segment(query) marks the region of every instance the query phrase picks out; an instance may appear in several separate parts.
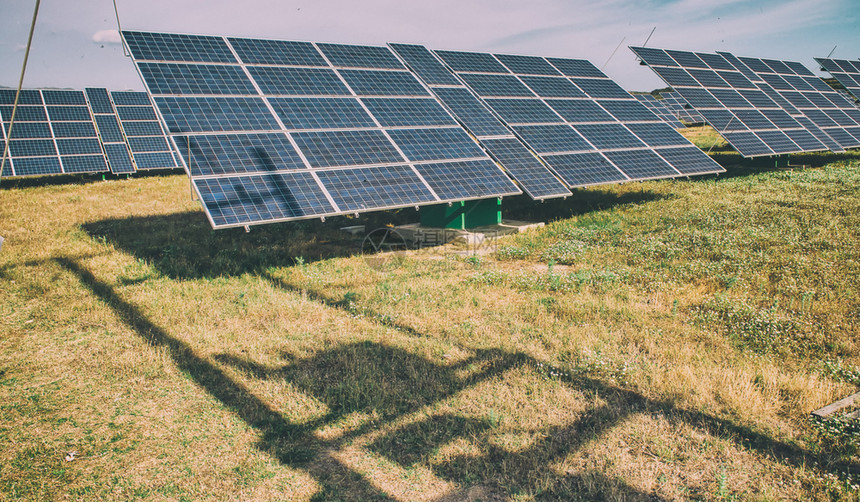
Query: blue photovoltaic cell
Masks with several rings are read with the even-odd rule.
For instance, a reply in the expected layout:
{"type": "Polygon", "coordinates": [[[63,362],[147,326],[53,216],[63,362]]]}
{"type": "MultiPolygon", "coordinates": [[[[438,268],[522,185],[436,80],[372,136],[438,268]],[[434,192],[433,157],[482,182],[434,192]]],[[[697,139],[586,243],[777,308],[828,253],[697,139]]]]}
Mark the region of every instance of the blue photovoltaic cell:
{"type": "Polygon", "coordinates": [[[86,106],[47,106],[48,115],[51,121],[91,121],[92,119],[89,110],[86,106]]]}
{"type": "Polygon", "coordinates": [[[533,76],[524,76],[520,78],[536,95],[543,97],[586,97],[586,95],[566,78],[533,76]]]}
{"type": "Polygon", "coordinates": [[[613,81],[606,79],[571,78],[571,80],[590,97],[597,98],[625,98],[630,99],[632,96],[626,91],[613,81]]]}
{"type": "Polygon", "coordinates": [[[570,152],[594,150],[594,148],[587,142],[568,125],[544,125],[542,126],[514,126],[513,128],[522,139],[533,149],[539,153],[570,152]]]}
{"type": "Polygon", "coordinates": [[[518,140],[514,138],[502,138],[498,139],[484,139],[481,144],[486,148],[493,157],[499,161],[508,173],[514,177],[531,197],[537,199],[570,195],[570,191],[518,140]]]}
{"type": "Polygon", "coordinates": [[[108,143],[124,142],[124,140],[116,115],[96,115],[95,118],[96,123],[103,142],[108,143]]]}
{"type": "Polygon", "coordinates": [[[787,130],[783,131],[793,142],[805,151],[813,151],[826,149],[828,148],[810,132],[804,129],[797,129],[793,130],[787,130]]]}
{"type": "Polygon", "coordinates": [[[683,99],[693,107],[697,109],[706,108],[722,108],[722,104],[711,95],[706,89],[698,88],[679,88],[675,90],[683,99]]]}
{"type": "MultiPolygon", "coordinates": [[[[44,106],[25,106],[19,105],[15,113],[15,122],[28,122],[32,121],[37,122],[46,122],[48,119],[44,106]]],[[[0,106],[0,117],[2,117],[4,121],[10,121],[12,117],[13,106],[3,105],[5,106],[0,106]]]]}
{"type": "Polygon", "coordinates": [[[390,95],[413,96],[426,96],[430,94],[411,73],[403,71],[349,70],[341,70],[340,73],[349,86],[357,95],[390,95]]]}
{"type": "Polygon", "coordinates": [[[559,71],[541,57],[516,55],[496,54],[495,57],[500,61],[513,73],[529,75],[560,75],[559,71]]]}
{"type": "Polygon", "coordinates": [[[13,157],[51,156],[57,156],[57,151],[53,140],[35,139],[20,140],[12,139],[9,145],[9,154],[13,157]]]}
{"type": "Polygon", "coordinates": [[[159,123],[155,121],[133,121],[123,121],[122,127],[127,136],[150,136],[163,135],[163,132],[159,123]]]}
{"type": "Polygon", "coordinates": [[[610,115],[594,101],[586,100],[570,100],[558,99],[556,100],[547,100],[547,103],[561,115],[566,121],[574,123],[595,122],[613,122],[616,120],[610,115]]]}
{"type": "Polygon", "coordinates": [[[666,50],[666,53],[670,56],[682,66],[688,68],[708,68],[707,64],[703,62],[700,58],[693,53],[688,51],[666,50]]]}
{"type": "Polygon", "coordinates": [[[772,155],[773,151],[752,132],[727,132],[722,135],[729,141],[734,148],[739,151],[742,155],[747,157],[765,155],[772,155]]]}
{"type": "Polygon", "coordinates": [[[284,124],[289,129],[356,128],[377,126],[372,119],[357,100],[353,98],[270,98],[269,102],[284,124]]]}
{"type": "Polygon", "coordinates": [[[605,155],[628,176],[632,179],[645,179],[677,175],[679,173],[674,169],[664,160],[651,150],[631,150],[627,151],[611,151],[605,152],[605,155]]]}
{"type": "Polygon", "coordinates": [[[86,88],[85,92],[90,106],[94,114],[113,114],[114,110],[107,89],[103,88],[86,88]]]}
{"type": "Polygon", "coordinates": [[[388,139],[379,131],[321,131],[319,132],[304,132],[294,133],[293,137],[302,152],[313,167],[344,166],[403,162],[402,158],[388,139]]]}
{"type": "Polygon", "coordinates": [[[657,153],[683,174],[693,174],[716,173],[724,171],[722,167],[697,147],[691,145],[677,148],[668,148],[655,150],[657,153]]]}
{"type": "Polygon", "coordinates": [[[320,68],[297,68],[263,67],[251,66],[248,70],[264,94],[275,95],[350,95],[350,92],[333,70],[320,68]]]}
{"type": "Polygon", "coordinates": [[[112,172],[115,173],[130,173],[134,171],[134,167],[131,160],[128,150],[125,144],[106,144],[104,146],[106,155],[112,172]]]}
{"type": "Polygon", "coordinates": [[[784,153],[797,152],[800,148],[792,142],[782,131],[759,131],[755,134],[776,153],[784,153]]]}
{"type": "Polygon", "coordinates": [[[637,137],[648,145],[653,147],[664,146],[687,145],[689,142],[674,129],[668,125],[662,122],[650,123],[627,124],[627,126],[637,137]]]}
{"type": "Polygon", "coordinates": [[[700,53],[696,53],[696,56],[704,62],[711,68],[717,70],[735,70],[734,66],[723,57],[718,54],[700,53]]]}
{"type": "Polygon", "coordinates": [[[598,104],[605,109],[619,121],[624,122],[647,121],[655,122],[659,120],[657,116],[649,110],[637,100],[598,100],[598,104]]]}
{"type": "Polygon", "coordinates": [[[48,105],[87,105],[86,100],[82,91],[77,91],[57,90],[55,91],[49,90],[42,91],[45,104],[48,105]]]}
{"type": "Polygon", "coordinates": [[[429,85],[459,85],[459,81],[445,68],[427,48],[421,45],[403,44],[393,43],[389,45],[406,63],[413,72],[422,80],[429,85]]]}
{"type": "Polygon", "coordinates": [[[463,73],[459,75],[466,83],[470,87],[480,96],[495,96],[504,97],[519,96],[534,97],[533,93],[512,75],[471,74],[463,73]]]}
{"type": "Polygon", "coordinates": [[[143,62],[138,65],[142,76],[153,94],[197,94],[206,95],[211,94],[234,95],[256,95],[257,91],[240,66],[236,65],[213,65],[170,63],[147,63],[143,62]]]}
{"type": "Polygon", "coordinates": [[[710,91],[716,99],[722,103],[725,107],[730,109],[741,108],[752,108],[751,103],[745,100],[739,92],[731,89],[711,89],[710,91]]]}
{"type": "Polygon", "coordinates": [[[736,116],[726,109],[718,109],[714,110],[702,109],[700,112],[710,125],[719,133],[738,131],[745,131],[749,129],[736,116]]]}
{"type": "Polygon", "coordinates": [[[130,91],[111,91],[111,96],[116,106],[129,105],[142,105],[151,106],[151,103],[146,92],[130,91]]]}
{"type": "Polygon", "coordinates": [[[476,143],[460,128],[434,128],[432,129],[400,129],[387,131],[391,137],[410,161],[417,162],[424,161],[458,159],[481,157],[485,157],[484,153],[476,143]]]}
{"type": "Polygon", "coordinates": [[[435,52],[454,72],[472,72],[495,73],[509,73],[507,69],[502,65],[489,53],[480,53],[456,51],[444,51],[436,50],[435,52]]]}
{"type": "Polygon", "coordinates": [[[646,145],[640,141],[623,126],[617,123],[602,123],[600,124],[579,124],[573,126],[577,131],[599,150],[626,148],[644,148],[646,145]]]}
{"type": "Polygon", "coordinates": [[[631,50],[645,63],[650,66],[656,65],[659,66],[680,66],[676,61],[667,54],[665,50],[656,48],[638,47],[630,47],[631,50]]]}
{"type": "Polygon", "coordinates": [[[52,157],[45,157],[19,158],[13,159],[14,170],[16,176],[25,176],[44,175],[61,174],[62,170],[59,159],[56,155],[52,157]]]}
{"type": "Polygon", "coordinates": [[[437,88],[433,91],[465,127],[478,137],[509,134],[507,128],[480,103],[468,90],[460,88],[437,88]]]}
{"type": "Polygon", "coordinates": [[[421,180],[409,166],[392,166],[355,169],[322,170],[317,172],[319,179],[339,208],[343,211],[361,211],[410,205],[430,203],[436,200],[421,180]]]}
{"type": "Polygon", "coordinates": [[[432,126],[457,125],[456,121],[443,109],[435,99],[429,98],[366,98],[362,101],[383,127],[418,126],[432,126]]]}
{"type": "Polygon", "coordinates": [[[299,42],[275,40],[236,38],[230,37],[229,42],[244,63],[249,64],[261,64],[307,66],[327,66],[326,62],[314,46],[308,42],[299,42]]]}
{"type": "Polygon", "coordinates": [[[156,153],[138,153],[134,154],[134,161],[138,169],[172,169],[177,167],[177,163],[174,159],[172,154],[168,152],[158,152],[156,153]]]}
{"type": "Polygon", "coordinates": [[[697,80],[703,87],[712,88],[727,88],[731,87],[728,83],[719,76],[715,71],[702,69],[689,68],[687,70],[693,78],[697,80]]]}
{"type": "Polygon", "coordinates": [[[522,192],[507,178],[491,159],[483,160],[422,164],[415,166],[437,195],[444,200],[462,200],[476,198],[483,198],[518,194],[522,192]]]}
{"type": "Polygon", "coordinates": [[[305,172],[288,173],[218,178],[196,178],[193,182],[211,218],[214,228],[272,221],[287,220],[335,213],[335,209],[328,201],[323,191],[310,174],[305,172]]]}
{"type": "Polygon", "coordinates": [[[366,68],[380,68],[403,69],[404,67],[394,55],[385,47],[380,47],[334,44],[320,43],[316,44],[332,64],[337,67],[366,68]]]}
{"type": "Polygon", "coordinates": [[[572,154],[550,155],[543,157],[549,164],[564,180],[570,187],[577,187],[626,181],[627,177],[605,159],[601,154],[594,152],[572,154]]]}
{"type": "Polygon", "coordinates": [[[651,69],[660,76],[665,82],[671,86],[698,86],[698,83],[685,69],[677,67],[655,67],[651,69]]]}
{"type": "MultiPolygon", "coordinates": [[[[18,105],[43,105],[43,100],[41,94],[38,90],[22,90],[18,99],[18,105]]],[[[17,91],[13,89],[0,89],[0,104],[9,105],[14,105],[17,91]]]]}
{"type": "Polygon", "coordinates": [[[739,89],[756,89],[755,84],[751,82],[748,78],[738,71],[716,71],[720,77],[734,88],[739,89]]]}
{"type": "Polygon", "coordinates": [[[58,152],[61,156],[68,155],[98,154],[102,153],[101,145],[97,138],[81,138],[77,139],[58,139],[56,140],[58,152]]]}
{"type": "Polygon", "coordinates": [[[510,124],[521,123],[559,123],[563,120],[539,99],[499,99],[495,98],[486,100],[487,104],[501,116],[503,120],[510,124]]]}
{"type": "Polygon", "coordinates": [[[268,133],[266,134],[243,134],[178,136],[174,138],[192,176],[203,176],[236,173],[272,172],[277,171],[307,169],[285,134],[281,133],[268,133]]]}
{"type": "Polygon", "coordinates": [[[604,78],[607,76],[589,61],[579,59],[547,58],[549,62],[566,76],[581,77],[599,77],[604,78]]]}
{"type": "MultiPolygon", "coordinates": [[[[280,128],[261,98],[217,97],[156,97],[155,101],[161,110],[166,124],[170,133],[216,131],[237,131],[242,130],[251,131],[274,130],[280,128]]],[[[121,118],[125,120],[121,107],[117,107],[121,118]]]]}
{"type": "Polygon", "coordinates": [[[4,128],[7,133],[7,137],[11,137],[12,139],[35,138],[50,138],[52,137],[50,125],[46,122],[32,122],[34,123],[20,122],[16,121],[10,131],[10,125],[8,122],[4,123],[4,128]]]}
{"type": "Polygon", "coordinates": [[[61,160],[63,167],[65,173],[77,173],[100,172],[107,170],[107,165],[103,154],[100,151],[98,155],[70,156],[62,156],[61,160]]]}
{"type": "MultiPolygon", "coordinates": [[[[86,137],[96,137],[97,135],[93,122],[89,121],[90,122],[54,122],[51,127],[52,127],[54,133],[54,137],[61,138],[86,137]]],[[[19,126],[24,124],[16,124],[15,126],[16,130],[19,126]]]]}
{"type": "Polygon", "coordinates": [[[169,151],[170,149],[168,146],[165,137],[132,137],[128,138],[129,149],[133,152],[148,152],[169,151]]]}
{"type": "Polygon", "coordinates": [[[129,49],[136,60],[149,61],[174,61],[236,63],[235,58],[227,45],[221,37],[192,35],[123,31],[123,36],[129,49]]]}
{"type": "MultiPolygon", "coordinates": [[[[153,108],[141,106],[123,106],[117,105],[116,108],[117,114],[121,121],[132,120],[150,120],[155,121],[157,118],[153,108]]],[[[204,102],[208,99],[210,100],[215,98],[190,98],[190,101],[199,102],[204,102]]],[[[238,101],[231,101],[231,99],[244,99],[247,101],[252,101],[247,98],[224,98],[220,100],[226,102],[240,102],[238,101]]],[[[176,98],[162,98],[166,102],[171,99],[178,99],[176,98]]]]}

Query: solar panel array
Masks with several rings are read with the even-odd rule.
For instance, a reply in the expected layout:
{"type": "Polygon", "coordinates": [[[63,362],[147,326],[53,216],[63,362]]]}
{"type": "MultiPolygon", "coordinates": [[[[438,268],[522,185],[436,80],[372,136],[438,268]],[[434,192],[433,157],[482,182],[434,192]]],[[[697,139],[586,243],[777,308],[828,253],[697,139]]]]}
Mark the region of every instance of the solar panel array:
{"type": "Polygon", "coordinates": [[[123,31],[124,39],[197,191],[213,227],[224,227],[512,195],[522,193],[518,188],[387,47],[378,47],[123,31]]]}
{"type": "Polygon", "coordinates": [[[659,100],[654,96],[650,94],[635,94],[634,97],[643,105],[669,125],[677,129],[685,127],[685,126],[670,108],[664,104],[663,100],[659,100]]]}
{"type": "Polygon", "coordinates": [[[820,79],[816,77],[800,63],[752,58],[738,58],[729,53],[710,54],[637,47],[630,47],[645,63],[702,115],[737,151],[748,157],[822,150],[842,151],[846,148],[857,146],[860,141],[860,123],[843,110],[852,107],[820,79]]]}
{"type": "Polygon", "coordinates": [[[724,171],[720,166],[650,111],[587,60],[581,60],[453,51],[434,52],[462,82],[532,150],[571,187],[719,172],[724,171]]]}
{"type": "Polygon", "coordinates": [[[478,139],[481,144],[506,170],[533,199],[540,199],[572,195],[570,191],[540,159],[517,139],[511,130],[470,91],[468,87],[446,68],[439,59],[424,46],[404,44],[389,44],[391,48],[427,86],[430,90],[461,124],[467,130],[478,139]]]}
{"type": "Polygon", "coordinates": [[[164,169],[172,169],[178,167],[173,151],[162,128],[149,97],[146,92],[126,91],[111,91],[110,95],[118,116],[137,170],[164,169]]]}
{"type": "Polygon", "coordinates": [[[111,172],[117,174],[134,172],[134,167],[126,141],[121,129],[114,107],[106,88],[86,88],[85,93],[95,120],[95,125],[102,143],[111,172]]]}
{"type": "Polygon", "coordinates": [[[719,53],[729,60],[740,60],[734,63],[741,68],[746,67],[752,78],[763,90],[774,89],[777,95],[774,99],[832,151],[840,152],[845,149],[860,147],[860,115],[848,101],[803,65],[796,62],[743,57],[737,58],[727,53],[719,53]],[[824,136],[818,131],[824,131],[824,136]]]}
{"type": "Polygon", "coordinates": [[[664,105],[673,113],[673,115],[686,124],[700,124],[705,122],[705,118],[693,108],[690,105],[681,95],[674,91],[662,92],[660,96],[664,105]]]}
{"type": "Polygon", "coordinates": [[[829,72],[839,83],[843,85],[848,92],[852,94],[855,98],[860,99],[860,60],[831,59],[829,58],[814,58],[825,71],[829,72]]]}
{"type": "Polygon", "coordinates": [[[2,119],[3,139],[9,141],[9,156],[1,176],[23,176],[101,172],[108,169],[99,139],[83,91],[55,90],[25,90],[21,92],[10,138],[10,126],[16,90],[0,90],[0,119],[2,119]]]}
{"type": "MultiPolygon", "coordinates": [[[[110,92],[104,88],[88,88],[83,90],[46,90],[30,89],[22,90],[12,130],[14,136],[2,177],[15,177],[82,173],[94,173],[110,171],[115,174],[128,174],[140,169],[172,169],[178,166],[146,92],[110,92]]],[[[0,116],[2,123],[0,141],[4,141],[8,133],[16,92],[10,89],[0,90],[0,116]]]]}

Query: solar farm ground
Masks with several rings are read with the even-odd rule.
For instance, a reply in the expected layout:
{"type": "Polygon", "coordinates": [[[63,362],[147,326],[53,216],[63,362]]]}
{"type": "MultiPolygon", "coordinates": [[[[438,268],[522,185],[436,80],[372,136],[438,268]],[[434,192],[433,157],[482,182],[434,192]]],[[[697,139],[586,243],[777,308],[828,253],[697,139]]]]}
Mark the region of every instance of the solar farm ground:
{"type": "Polygon", "coordinates": [[[859,390],[860,375],[860,157],[851,154],[796,157],[812,169],[763,171],[726,154],[728,174],[695,180],[657,181],[578,190],[566,201],[507,200],[508,217],[549,221],[546,227],[499,240],[472,256],[448,247],[410,251],[384,260],[360,255],[362,239],[337,231],[339,225],[366,224],[369,229],[414,218],[414,210],[344,219],[214,231],[190,193],[186,175],[148,176],[112,181],[4,180],[0,193],[0,351],[0,500],[858,500],[860,431],[855,423],[814,424],[808,412],[859,390]]]}

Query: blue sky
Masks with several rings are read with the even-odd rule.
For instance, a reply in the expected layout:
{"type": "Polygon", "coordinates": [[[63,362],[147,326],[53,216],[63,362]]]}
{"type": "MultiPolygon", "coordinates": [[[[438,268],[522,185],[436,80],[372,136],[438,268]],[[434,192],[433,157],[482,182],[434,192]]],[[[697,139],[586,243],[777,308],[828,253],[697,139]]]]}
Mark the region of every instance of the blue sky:
{"type": "MultiPolygon", "coordinates": [[[[817,73],[812,57],[824,57],[836,46],[834,57],[853,59],[860,57],[860,2],[853,0],[610,0],[598,2],[579,0],[269,0],[116,0],[123,29],[378,45],[393,42],[422,43],[430,48],[480,51],[589,59],[628,90],[650,90],[663,84],[649,69],[639,66],[627,45],[641,45],[656,26],[647,46],[708,52],[727,51],[740,55],[800,61],[817,73]]],[[[24,86],[82,88],[88,86],[144,90],[130,60],[125,57],[115,31],[117,27],[112,0],[42,0],[24,86]]],[[[17,86],[35,0],[0,0],[0,86],[17,86]]]]}

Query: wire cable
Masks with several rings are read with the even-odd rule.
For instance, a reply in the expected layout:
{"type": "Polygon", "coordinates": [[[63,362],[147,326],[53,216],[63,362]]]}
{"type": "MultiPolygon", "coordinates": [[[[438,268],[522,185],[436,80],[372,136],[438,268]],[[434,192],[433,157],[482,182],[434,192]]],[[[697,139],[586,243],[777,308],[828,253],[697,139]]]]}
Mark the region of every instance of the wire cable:
{"type": "Polygon", "coordinates": [[[24,77],[33,36],[40,5],[40,0],[36,0],[36,4],[30,29],[26,48],[20,77],[11,116],[3,153],[2,162],[0,162],[0,179],[2,179],[2,175],[9,152],[12,135],[12,131],[20,95],[22,89],[24,77]]]}

